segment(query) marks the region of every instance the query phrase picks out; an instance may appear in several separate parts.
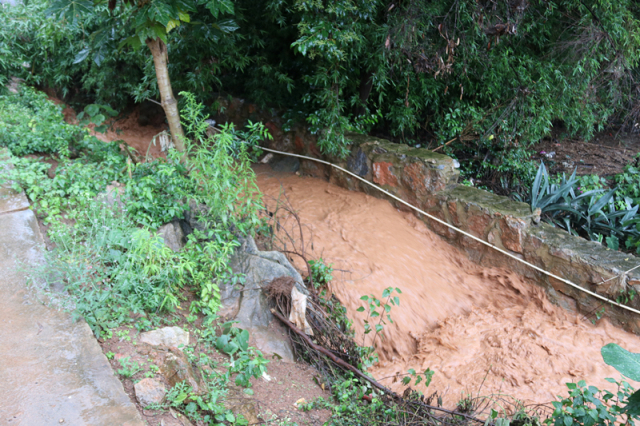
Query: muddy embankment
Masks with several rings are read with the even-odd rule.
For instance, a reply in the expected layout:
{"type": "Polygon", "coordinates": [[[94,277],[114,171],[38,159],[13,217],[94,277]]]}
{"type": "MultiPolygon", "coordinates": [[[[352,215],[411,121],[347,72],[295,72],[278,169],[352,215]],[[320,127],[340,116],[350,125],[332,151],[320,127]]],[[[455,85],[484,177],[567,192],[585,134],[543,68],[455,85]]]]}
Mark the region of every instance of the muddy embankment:
{"type": "MultiPolygon", "coordinates": [[[[602,362],[600,348],[607,343],[615,342],[634,352],[640,352],[640,337],[617,328],[604,319],[593,325],[581,315],[571,314],[549,302],[542,288],[507,270],[485,267],[470,262],[464,254],[432,232],[412,214],[398,211],[389,202],[358,192],[351,192],[319,179],[275,172],[269,166],[260,165],[255,168],[266,203],[272,211],[283,191],[301,219],[307,253],[333,264],[335,271],[331,289],[347,309],[362,340],[364,314],[355,311],[363,305],[360,296],[372,294],[379,298],[386,287],[401,288],[400,305],[390,312],[393,322],[384,327],[384,339],[375,341],[381,362],[370,371],[382,383],[398,391],[403,387],[391,378],[410,369],[423,370],[430,367],[435,373],[431,386],[421,391],[443,393],[445,405],[453,405],[466,393],[485,395],[509,395],[529,403],[547,403],[566,393],[565,383],[583,380],[592,385],[613,390],[606,377],[620,378],[620,374],[602,362]]],[[[140,126],[136,113],[115,124],[121,131],[98,136],[103,140],[122,139],[144,154],[152,137],[164,129],[161,125],[140,126]]],[[[281,216],[282,221],[294,238],[299,237],[294,223],[281,216]]],[[[159,146],[152,146],[149,153],[155,157],[161,155],[159,146]]],[[[370,335],[363,342],[370,343],[370,335]]]]}
{"type": "MultiPolygon", "coordinates": [[[[542,288],[509,271],[479,266],[469,261],[463,253],[443,241],[412,214],[398,211],[387,202],[361,193],[348,191],[318,179],[275,172],[263,165],[256,167],[259,185],[271,210],[275,208],[275,200],[283,191],[304,225],[306,251],[333,264],[335,269],[331,290],[347,308],[362,339],[364,314],[356,311],[362,305],[361,296],[372,294],[380,298],[384,289],[391,286],[401,288],[400,305],[391,309],[392,324],[384,325],[384,339],[375,342],[381,361],[370,372],[383,383],[396,390],[402,390],[402,385],[388,377],[405,373],[410,367],[420,371],[430,367],[435,373],[429,392],[437,390],[444,395],[445,405],[453,405],[466,393],[486,395],[510,395],[529,403],[547,403],[566,393],[565,383],[583,380],[598,387],[612,389],[606,377],[621,378],[617,372],[602,361],[599,348],[608,343],[615,342],[634,352],[640,352],[640,337],[620,330],[603,319],[595,325],[550,303],[542,288]]],[[[285,227],[295,236],[297,230],[290,218],[285,227]]],[[[281,212],[281,222],[287,223],[281,212]]]]}

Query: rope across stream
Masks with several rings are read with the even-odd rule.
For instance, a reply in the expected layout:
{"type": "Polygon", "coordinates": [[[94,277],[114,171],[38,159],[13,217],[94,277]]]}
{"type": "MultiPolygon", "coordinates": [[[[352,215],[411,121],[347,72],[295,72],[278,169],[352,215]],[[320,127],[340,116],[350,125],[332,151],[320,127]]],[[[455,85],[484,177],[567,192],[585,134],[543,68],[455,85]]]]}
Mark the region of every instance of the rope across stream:
{"type": "MultiPolygon", "coordinates": [[[[513,254],[469,233],[450,224],[418,208],[363,178],[337,165],[330,162],[307,156],[284,152],[264,147],[260,147],[262,150],[276,154],[300,158],[316,162],[327,165],[341,171],[370,186],[422,215],[482,244],[499,252],[506,256],[530,267],[543,274],[555,279],[602,301],[640,315],[640,311],[631,307],[605,297],[582,287],[564,278],[550,272],[538,266],[524,260],[513,254]]],[[[620,277],[640,267],[640,264],[620,274],[601,282],[604,283],[620,277]]]]}

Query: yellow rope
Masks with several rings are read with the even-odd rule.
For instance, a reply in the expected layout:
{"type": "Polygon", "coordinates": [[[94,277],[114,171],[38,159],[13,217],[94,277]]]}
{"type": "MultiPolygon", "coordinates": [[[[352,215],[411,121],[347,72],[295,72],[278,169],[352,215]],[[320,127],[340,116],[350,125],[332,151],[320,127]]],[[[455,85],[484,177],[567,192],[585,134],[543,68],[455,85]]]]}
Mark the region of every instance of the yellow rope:
{"type": "MultiPolygon", "coordinates": [[[[584,288],[568,280],[558,276],[526,261],[498,247],[452,225],[410,204],[398,197],[353,173],[341,167],[326,161],[306,156],[284,152],[262,147],[260,147],[262,150],[278,154],[301,158],[328,165],[348,174],[383,193],[421,214],[445,226],[495,250],[548,276],[556,279],[596,298],[634,313],[640,314],[640,311],[607,298],[584,288]]],[[[609,281],[640,267],[639,265],[621,274],[606,281],[609,281]]]]}

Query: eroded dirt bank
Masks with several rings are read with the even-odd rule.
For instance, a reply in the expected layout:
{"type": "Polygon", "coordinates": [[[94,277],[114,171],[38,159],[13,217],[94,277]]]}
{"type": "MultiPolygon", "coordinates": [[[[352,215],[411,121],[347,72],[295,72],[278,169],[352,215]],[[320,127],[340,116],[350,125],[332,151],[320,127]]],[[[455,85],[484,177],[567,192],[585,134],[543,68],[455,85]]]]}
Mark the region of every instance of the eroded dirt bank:
{"type": "MultiPolygon", "coordinates": [[[[275,211],[275,200],[283,191],[304,225],[306,250],[334,265],[335,271],[331,289],[347,308],[359,335],[362,336],[364,314],[355,311],[362,304],[361,295],[372,294],[380,298],[384,289],[391,286],[402,289],[399,306],[390,311],[394,323],[385,325],[383,341],[376,343],[382,361],[370,371],[383,383],[399,391],[402,386],[387,377],[405,373],[410,368],[423,370],[429,368],[436,371],[430,390],[445,393],[445,405],[456,404],[462,393],[507,394],[531,403],[548,403],[558,394],[566,395],[566,383],[584,379],[591,385],[611,389],[606,377],[621,378],[617,372],[602,361],[599,349],[606,343],[615,342],[634,352],[640,352],[640,338],[612,326],[604,320],[595,325],[550,303],[541,288],[508,271],[481,267],[472,263],[458,250],[444,242],[411,214],[399,212],[385,201],[337,187],[318,179],[274,172],[267,166],[257,166],[256,170],[259,186],[271,211],[275,211]]],[[[288,233],[297,236],[296,228],[281,209],[277,214],[288,233]]]]}

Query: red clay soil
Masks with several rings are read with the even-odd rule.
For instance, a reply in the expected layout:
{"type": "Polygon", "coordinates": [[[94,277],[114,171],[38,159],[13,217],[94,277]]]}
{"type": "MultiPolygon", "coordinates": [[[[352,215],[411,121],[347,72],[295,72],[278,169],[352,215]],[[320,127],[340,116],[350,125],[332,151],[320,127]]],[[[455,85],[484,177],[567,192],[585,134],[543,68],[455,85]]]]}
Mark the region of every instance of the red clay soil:
{"type": "MultiPolygon", "coordinates": [[[[141,157],[147,154],[153,158],[166,157],[162,151],[159,142],[153,144],[149,147],[154,137],[163,131],[168,130],[168,126],[160,120],[155,120],[147,125],[140,125],[139,121],[140,111],[138,105],[133,110],[123,116],[116,119],[109,123],[109,129],[104,133],[92,132],[97,138],[105,142],[117,140],[122,140],[130,147],[135,149],[141,157]]],[[[51,101],[59,105],[64,105],[63,113],[65,121],[73,124],[77,124],[76,112],[50,91],[45,91],[51,101]]],[[[93,124],[89,128],[93,129],[93,124]]]]}

